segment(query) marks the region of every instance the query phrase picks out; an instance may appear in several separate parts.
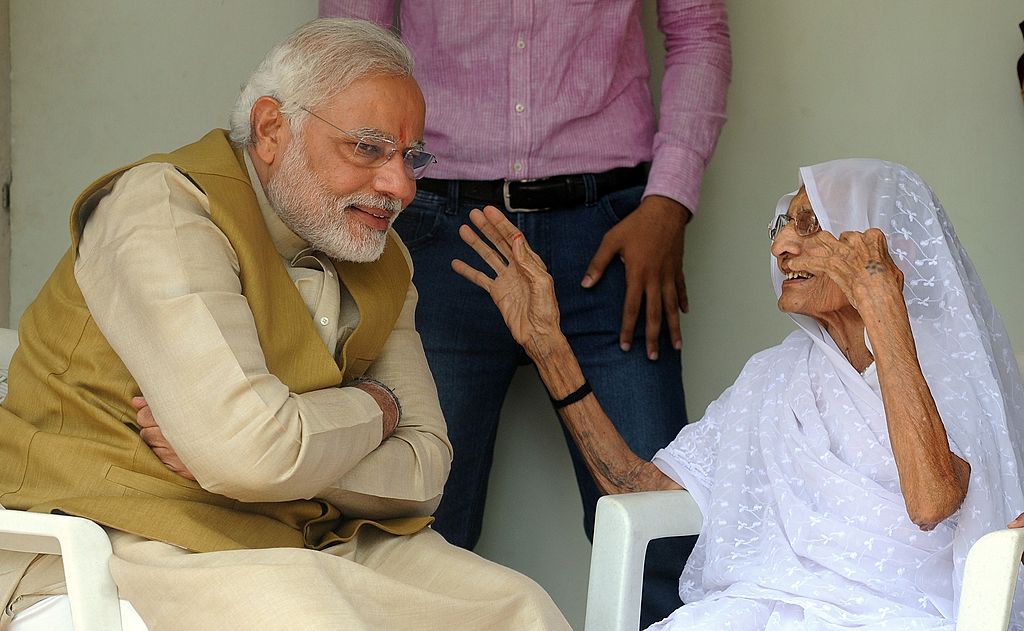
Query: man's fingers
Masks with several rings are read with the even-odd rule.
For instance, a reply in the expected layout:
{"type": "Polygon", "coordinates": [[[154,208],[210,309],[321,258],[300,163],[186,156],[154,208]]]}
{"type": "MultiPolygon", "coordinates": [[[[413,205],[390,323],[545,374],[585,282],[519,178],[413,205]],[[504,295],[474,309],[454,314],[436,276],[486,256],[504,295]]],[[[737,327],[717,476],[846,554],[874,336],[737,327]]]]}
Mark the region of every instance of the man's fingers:
{"type": "Polygon", "coordinates": [[[681,350],[681,333],[679,313],[679,304],[685,297],[680,298],[676,291],[678,285],[670,283],[663,288],[663,302],[666,326],[668,327],[671,342],[674,349],[681,350]]]}
{"type": "Polygon", "coordinates": [[[646,295],[645,316],[645,335],[647,356],[649,360],[654,361],[658,360],[659,340],[662,318],[662,297],[660,289],[658,286],[647,287],[646,295]]]}
{"type": "Polygon", "coordinates": [[[620,348],[624,351],[629,351],[631,347],[635,331],[635,325],[638,317],[641,300],[641,291],[637,289],[636,284],[627,283],[626,295],[624,300],[622,326],[620,333],[620,348]]]}
{"type": "Polygon", "coordinates": [[[619,252],[617,245],[610,241],[606,235],[594,256],[589,263],[581,284],[585,288],[593,287],[600,279],[609,264],[619,252]]]}
{"type": "Polygon", "coordinates": [[[195,481],[195,477],[185,466],[174,449],[167,440],[162,431],[157,425],[150,409],[142,397],[133,397],[131,404],[138,410],[137,420],[141,428],[139,436],[162,463],[170,470],[184,478],[195,481]]]}
{"type": "Polygon", "coordinates": [[[147,405],[146,405],[138,409],[136,420],[139,426],[143,428],[157,428],[157,424],[151,408],[147,405]]]}
{"type": "Polygon", "coordinates": [[[681,272],[675,280],[677,299],[679,309],[684,313],[688,313],[688,298],[685,281],[685,278],[681,272]]]}
{"type": "Polygon", "coordinates": [[[143,428],[139,434],[143,440],[151,449],[162,448],[170,448],[170,446],[160,429],[155,426],[143,428]]]}
{"type": "Polygon", "coordinates": [[[168,469],[180,476],[188,479],[196,482],[196,480],[192,473],[187,469],[182,461],[177,457],[176,453],[172,450],[161,448],[154,448],[153,452],[164,465],[168,469]]]}
{"type": "Polygon", "coordinates": [[[451,262],[452,269],[457,273],[479,287],[489,292],[491,284],[493,280],[485,274],[476,269],[459,259],[456,259],[451,262]]]}

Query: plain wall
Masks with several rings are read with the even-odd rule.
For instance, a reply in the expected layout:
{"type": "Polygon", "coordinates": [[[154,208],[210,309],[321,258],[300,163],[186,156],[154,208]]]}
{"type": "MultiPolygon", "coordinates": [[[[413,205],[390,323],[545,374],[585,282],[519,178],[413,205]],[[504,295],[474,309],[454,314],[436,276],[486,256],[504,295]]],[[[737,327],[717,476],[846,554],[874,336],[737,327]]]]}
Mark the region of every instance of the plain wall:
{"type": "MultiPolygon", "coordinates": [[[[11,128],[10,107],[11,103],[10,76],[10,33],[9,22],[10,4],[9,0],[0,0],[0,187],[10,182],[11,168],[11,128]]],[[[0,326],[7,326],[10,308],[10,217],[9,210],[0,198],[0,326]]]]}
{"type": "MultiPolygon", "coordinates": [[[[768,276],[769,254],[764,228],[778,197],[796,186],[796,167],[838,157],[867,156],[905,162],[935,187],[1019,349],[1024,342],[1024,298],[1019,279],[1023,271],[1024,114],[1013,66],[1023,47],[1016,23],[1024,17],[1020,0],[832,0],[730,1],[735,71],[729,98],[729,119],[706,177],[701,204],[688,231],[685,259],[691,310],[684,318],[684,381],[692,420],[730,383],[751,353],[778,342],[792,327],[776,310],[768,276]]],[[[242,81],[271,44],[317,13],[315,0],[289,2],[113,0],[11,0],[13,177],[11,318],[16,322],[68,245],[67,215],[74,196],[100,173],[152,152],[172,149],[226,123],[226,114],[242,81]]],[[[561,432],[532,370],[519,373],[506,400],[480,554],[528,573],[546,587],[577,630],[583,626],[589,548],[580,526],[581,510],[561,432]]],[[[644,12],[657,75],[660,57],[651,0],[644,12]]]]}

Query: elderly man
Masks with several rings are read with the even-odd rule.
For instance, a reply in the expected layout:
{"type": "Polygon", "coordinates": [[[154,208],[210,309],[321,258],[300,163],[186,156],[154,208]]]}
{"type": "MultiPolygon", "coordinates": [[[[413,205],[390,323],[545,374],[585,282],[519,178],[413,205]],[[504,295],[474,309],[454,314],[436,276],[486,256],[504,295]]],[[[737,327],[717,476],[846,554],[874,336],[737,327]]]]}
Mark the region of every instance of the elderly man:
{"type": "MultiPolygon", "coordinates": [[[[529,579],[448,544],[428,527],[450,467],[451,451],[432,380],[413,324],[416,296],[407,252],[389,225],[415,194],[415,181],[434,160],[423,148],[424,104],[406,48],[391,34],[364,21],[322,20],[307,24],[270,52],[245,85],[231,118],[231,136],[220,129],[170,154],[156,155],[102,177],[82,192],[71,211],[72,246],[21,321],[21,347],[11,366],[9,397],[0,413],[0,502],[10,508],[81,515],[108,527],[115,552],[110,567],[122,596],[133,604],[151,629],[259,628],[318,629],[543,629],[568,627],[550,599],[529,579]]],[[[62,588],[59,561],[5,557],[0,587],[9,615],[62,588]]]]}

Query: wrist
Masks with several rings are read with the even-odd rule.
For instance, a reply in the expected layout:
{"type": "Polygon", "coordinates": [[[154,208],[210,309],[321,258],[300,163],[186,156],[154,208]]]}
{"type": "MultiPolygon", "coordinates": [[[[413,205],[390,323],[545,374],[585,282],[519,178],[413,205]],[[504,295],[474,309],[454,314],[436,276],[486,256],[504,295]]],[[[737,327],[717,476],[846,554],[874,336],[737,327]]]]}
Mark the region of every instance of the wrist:
{"type": "Polygon", "coordinates": [[[568,351],[571,355],[571,349],[566,338],[559,328],[555,327],[552,331],[535,331],[522,345],[528,356],[536,363],[544,361],[553,355],[563,354],[568,351]]]}
{"type": "Polygon", "coordinates": [[[553,406],[556,411],[578,402],[582,400],[593,393],[592,388],[588,380],[584,378],[582,385],[578,388],[564,397],[554,398],[549,391],[549,397],[553,406]]]}
{"type": "Polygon", "coordinates": [[[378,405],[382,413],[382,441],[391,436],[397,428],[401,418],[402,412],[401,402],[394,391],[381,381],[369,378],[357,378],[344,385],[359,389],[370,395],[378,405]]]}
{"type": "Polygon", "coordinates": [[[909,322],[907,307],[901,292],[890,289],[873,290],[869,289],[860,289],[854,288],[853,297],[858,312],[865,324],[866,328],[870,329],[875,325],[906,321],[909,322]]]}
{"type": "Polygon", "coordinates": [[[575,356],[564,336],[560,336],[557,340],[552,340],[543,353],[528,353],[534,363],[551,399],[560,400],[565,398],[577,391],[586,380],[575,356]]]}
{"type": "Polygon", "coordinates": [[[683,225],[687,224],[692,217],[691,211],[683,204],[669,197],[655,194],[645,197],[641,202],[641,207],[645,207],[655,209],[661,211],[666,220],[683,225]]]}

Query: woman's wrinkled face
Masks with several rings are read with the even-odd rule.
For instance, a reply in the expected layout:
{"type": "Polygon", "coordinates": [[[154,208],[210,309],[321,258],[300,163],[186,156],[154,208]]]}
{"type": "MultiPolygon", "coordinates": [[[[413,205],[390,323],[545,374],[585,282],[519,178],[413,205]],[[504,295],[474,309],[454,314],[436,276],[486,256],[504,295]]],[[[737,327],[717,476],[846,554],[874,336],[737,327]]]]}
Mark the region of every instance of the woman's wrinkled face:
{"type": "Polygon", "coordinates": [[[790,220],[778,233],[772,243],[771,251],[784,278],[778,303],[781,311],[813,317],[824,325],[853,311],[853,307],[839,286],[824,273],[815,274],[805,271],[798,271],[801,256],[824,254],[824,250],[816,245],[821,236],[820,230],[806,235],[799,234],[798,226],[816,225],[809,220],[816,217],[805,189],[801,187],[797,194],[791,201],[786,213],[790,220]]]}

